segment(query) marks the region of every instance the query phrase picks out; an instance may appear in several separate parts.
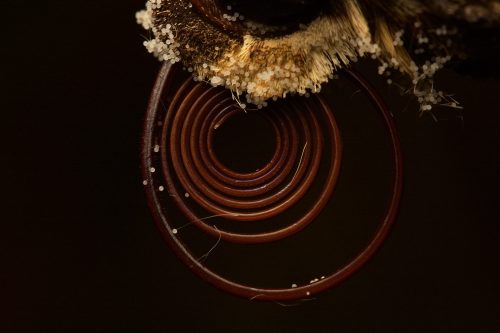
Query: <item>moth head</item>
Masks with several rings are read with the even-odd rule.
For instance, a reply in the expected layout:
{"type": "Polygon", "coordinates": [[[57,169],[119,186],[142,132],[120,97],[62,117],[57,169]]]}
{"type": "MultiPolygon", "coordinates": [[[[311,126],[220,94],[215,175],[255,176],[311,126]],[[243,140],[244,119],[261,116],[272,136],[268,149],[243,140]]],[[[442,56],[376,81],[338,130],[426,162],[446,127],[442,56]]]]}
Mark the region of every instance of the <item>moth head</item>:
{"type": "MultiPolygon", "coordinates": [[[[137,13],[137,21],[151,32],[151,38],[143,43],[147,49],[162,61],[179,62],[199,81],[205,81],[215,86],[223,86],[246,98],[247,102],[262,106],[270,99],[283,98],[290,94],[302,94],[319,92],[323,84],[333,77],[334,72],[365,57],[379,62],[379,74],[386,75],[389,71],[399,73],[406,77],[420,101],[437,101],[439,96],[430,91],[432,74],[449,60],[455,30],[443,25],[442,19],[450,15],[439,5],[430,5],[426,2],[411,0],[327,0],[256,0],[252,1],[228,0],[148,0],[144,11],[137,13]]],[[[422,103],[425,111],[428,104],[422,103]]]]}

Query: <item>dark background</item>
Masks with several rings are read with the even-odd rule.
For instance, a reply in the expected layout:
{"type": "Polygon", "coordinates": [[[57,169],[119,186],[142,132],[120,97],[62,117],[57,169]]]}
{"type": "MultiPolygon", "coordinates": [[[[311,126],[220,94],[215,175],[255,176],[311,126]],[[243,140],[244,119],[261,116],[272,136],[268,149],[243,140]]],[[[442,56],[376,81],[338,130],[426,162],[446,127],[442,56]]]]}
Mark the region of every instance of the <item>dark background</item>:
{"type": "Polygon", "coordinates": [[[169,250],[155,227],[145,201],[139,168],[139,156],[143,116],[159,65],[142,47],[142,29],[135,24],[134,12],[143,7],[142,1],[82,2],[53,1],[49,6],[27,12],[28,2],[16,1],[11,12],[23,18],[14,20],[6,37],[7,60],[2,69],[7,88],[3,101],[5,145],[3,154],[5,206],[1,247],[2,310],[5,332],[424,332],[491,332],[500,330],[499,247],[500,93],[497,64],[488,60],[456,71],[446,70],[439,77],[440,88],[455,94],[465,108],[462,112],[443,110],[434,113],[438,121],[427,115],[419,117],[415,106],[383,84],[380,90],[389,101],[400,130],[405,159],[405,186],[399,218],[389,237],[372,261],[342,285],[309,301],[293,306],[248,301],[221,292],[197,278],[169,250]]]}

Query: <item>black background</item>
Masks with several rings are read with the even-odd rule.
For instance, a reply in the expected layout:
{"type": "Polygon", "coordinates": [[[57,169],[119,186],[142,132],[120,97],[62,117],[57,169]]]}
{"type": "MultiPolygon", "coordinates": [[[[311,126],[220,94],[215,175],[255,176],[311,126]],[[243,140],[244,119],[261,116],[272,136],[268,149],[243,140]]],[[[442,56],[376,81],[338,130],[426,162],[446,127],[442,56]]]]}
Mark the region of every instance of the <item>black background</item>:
{"type": "MultiPolygon", "coordinates": [[[[338,287],[310,301],[291,306],[245,300],[224,293],[206,284],[185,268],[166,246],[153,222],[145,201],[139,169],[139,154],[143,118],[151,88],[160,64],[142,48],[142,29],[135,24],[134,12],[143,7],[142,1],[97,2],[54,1],[49,7],[27,12],[28,2],[17,1],[12,12],[22,17],[11,24],[6,42],[8,60],[2,68],[7,85],[3,109],[5,132],[3,160],[7,212],[1,246],[2,310],[7,319],[5,332],[384,332],[499,332],[499,209],[500,81],[494,77],[478,77],[479,72],[461,74],[448,70],[439,76],[440,88],[455,94],[465,108],[462,112],[436,111],[437,122],[430,116],[419,117],[414,107],[383,84],[381,90],[389,101],[400,130],[405,158],[405,191],[397,224],[380,251],[360,272],[338,287]]],[[[474,69],[487,74],[492,63],[483,63],[474,69]]]]}

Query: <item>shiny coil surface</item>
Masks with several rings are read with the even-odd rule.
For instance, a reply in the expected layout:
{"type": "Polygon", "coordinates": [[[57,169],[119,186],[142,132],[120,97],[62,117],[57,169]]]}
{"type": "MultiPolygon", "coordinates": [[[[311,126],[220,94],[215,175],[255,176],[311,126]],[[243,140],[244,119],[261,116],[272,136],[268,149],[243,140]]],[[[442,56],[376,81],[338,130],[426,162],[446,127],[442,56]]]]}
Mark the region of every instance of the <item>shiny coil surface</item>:
{"type": "Polygon", "coordinates": [[[276,241],[298,232],[314,221],[331,199],[340,172],[342,149],[340,132],[332,109],[319,94],[307,98],[286,99],[282,102],[272,103],[264,110],[247,112],[258,112],[272,128],[275,139],[275,150],[268,162],[256,172],[240,172],[229,168],[220,161],[214,148],[213,139],[215,131],[238,113],[244,112],[229,91],[187,78],[180,83],[174,84],[179,69],[166,63],[160,72],[152,94],[145,124],[142,157],[142,166],[148,201],[156,221],[171,248],[195,273],[221,289],[243,297],[262,300],[287,300],[303,298],[320,292],[337,284],[359,269],[373,254],[384,239],[395,218],[401,194],[402,172],[401,155],[397,133],[389,112],[383,103],[366,81],[354,72],[348,72],[348,76],[368,95],[384,119],[392,144],[394,173],[391,198],[384,219],[370,242],[351,262],[315,284],[291,288],[277,289],[256,288],[231,281],[212,271],[196,259],[177,235],[177,231],[169,219],[163,198],[167,197],[186,218],[203,232],[224,241],[243,244],[276,241]],[[326,155],[330,160],[313,204],[286,225],[273,230],[256,233],[247,233],[225,230],[207,222],[203,216],[209,214],[233,223],[266,223],[270,218],[277,217],[296,206],[311,189],[318,176],[321,161],[326,155]],[[200,209],[207,214],[200,217],[200,209]]]}

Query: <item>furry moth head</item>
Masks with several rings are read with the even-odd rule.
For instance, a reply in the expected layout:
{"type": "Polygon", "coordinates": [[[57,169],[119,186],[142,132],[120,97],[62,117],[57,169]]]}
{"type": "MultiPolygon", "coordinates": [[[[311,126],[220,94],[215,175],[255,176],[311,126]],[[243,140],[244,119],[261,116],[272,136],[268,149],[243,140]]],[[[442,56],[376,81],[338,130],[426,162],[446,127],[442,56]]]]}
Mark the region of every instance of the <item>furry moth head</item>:
{"type": "Polygon", "coordinates": [[[461,21],[478,22],[482,24],[496,24],[500,18],[500,0],[447,0],[443,1],[421,0],[332,0],[328,1],[310,0],[247,1],[225,0],[147,0],[146,9],[136,14],[137,21],[151,32],[151,38],[143,43],[147,49],[162,61],[179,62],[198,80],[210,82],[214,86],[222,85],[238,95],[244,95],[247,102],[262,106],[269,99],[283,98],[290,94],[303,94],[320,91],[321,85],[331,79],[335,71],[363,57],[371,57],[379,62],[379,74],[384,75],[390,72],[400,72],[408,80],[408,85],[419,100],[422,110],[429,110],[433,104],[440,103],[456,104],[432,88],[432,76],[457,53],[456,38],[456,29],[443,23],[461,21]]]}

